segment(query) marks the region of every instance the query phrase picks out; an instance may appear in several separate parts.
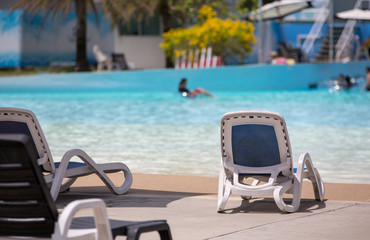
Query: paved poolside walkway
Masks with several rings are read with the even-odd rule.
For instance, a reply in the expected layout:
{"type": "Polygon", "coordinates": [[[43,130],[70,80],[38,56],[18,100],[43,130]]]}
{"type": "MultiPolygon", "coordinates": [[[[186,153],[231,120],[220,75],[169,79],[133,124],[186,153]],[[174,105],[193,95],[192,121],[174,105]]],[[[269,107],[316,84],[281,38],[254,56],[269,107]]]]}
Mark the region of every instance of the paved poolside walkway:
{"type": "MultiPolygon", "coordinates": [[[[232,196],[227,205],[228,210],[223,215],[216,212],[218,178],[204,177],[153,175],[134,174],[134,183],[131,189],[127,194],[118,196],[111,193],[95,175],[82,178],[75,183],[69,192],[60,194],[57,200],[57,205],[61,209],[70,201],[77,199],[96,197],[104,199],[108,207],[108,214],[111,219],[138,220],[166,219],[171,227],[172,235],[174,240],[203,239],[246,239],[250,238],[267,239],[370,239],[370,185],[362,184],[340,184],[326,183],[326,200],[322,202],[316,202],[313,197],[312,188],[308,181],[304,183],[301,206],[299,212],[288,214],[281,213],[271,197],[253,199],[249,201],[242,201],[240,197],[232,196]]],[[[156,234],[143,234],[141,239],[159,239],[156,234]]],[[[84,211],[80,215],[89,214],[84,211]]],[[[126,239],[122,237],[116,239],[126,239]]]]}

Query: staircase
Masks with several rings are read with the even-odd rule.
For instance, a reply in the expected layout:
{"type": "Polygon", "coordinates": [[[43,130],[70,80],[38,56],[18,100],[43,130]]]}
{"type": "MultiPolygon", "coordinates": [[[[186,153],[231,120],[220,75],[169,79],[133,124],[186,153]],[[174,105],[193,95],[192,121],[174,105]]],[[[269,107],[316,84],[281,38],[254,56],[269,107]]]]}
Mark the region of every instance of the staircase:
{"type": "MultiPolygon", "coordinates": [[[[317,53],[314,61],[317,62],[328,62],[330,59],[329,60],[330,41],[330,37],[328,33],[327,33],[322,42],[318,52],[317,53]]],[[[333,52],[335,52],[335,46],[337,43],[340,37],[342,32],[343,32],[344,26],[338,26],[333,26],[333,48],[333,52]]],[[[325,31],[328,32],[328,31],[329,30],[325,31]]]]}
{"type": "MultiPolygon", "coordinates": [[[[349,20],[344,24],[333,24],[333,6],[332,4],[334,0],[323,0],[324,2],[319,12],[311,29],[302,46],[302,49],[305,54],[311,61],[320,62],[332,61],[335,56],[335,61],[343,61],[353,58],[355,33],[357,28],[356,25],[356,20],[349,20]],[[330,49],[330,30],[328,26],[333,26],[332,31],[332,49],[330,49]]],[[[354,7],[354,9],[360,8],[362,3],[367,3],[367,9],[370,9],[370,0],[356,0],[354,7]]],[[[356,53],[355,59],[361,53],[356,53]]]]}
{"type": "MultiPolygon", "coordinates": [[[[354,31],[356,27],[356,20],[348,20],[337,43],[335,45],[336,52],[335,57],[336,61],[339,61],[344,59],[350,57],[350,53],[353,49],[352,47],[354,38],[355,36],[354,31]]],[[[370,8],[370,0],[357,0],[357,1],[354,6],[354,9],[359,9],[362,5],[363,3],[367,3],[367,8],[370,8]]]]}
{"type": "Polygon", "coordinates": [[[328,34],[324,34],[324,29],[325,23],[328,19],[330,16],[331,11],[330,10],[332,6],[332,1],[330,0],[323,0],[324,3],[320,9],[315,19],[315,21],[304,41],[301,48],[305,57],[309,59],[309,60],[313,60],[314,56],[316,56],[315,51],[316,53],[317,45],[323,40],[322,36],[327,36],[328,34]]]}

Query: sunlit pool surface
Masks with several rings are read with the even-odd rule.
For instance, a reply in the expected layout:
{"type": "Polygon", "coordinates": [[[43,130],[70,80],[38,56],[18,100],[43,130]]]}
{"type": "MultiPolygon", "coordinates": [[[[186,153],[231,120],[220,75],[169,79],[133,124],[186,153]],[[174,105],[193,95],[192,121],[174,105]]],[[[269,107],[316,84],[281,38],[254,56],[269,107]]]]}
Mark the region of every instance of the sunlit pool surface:
{"type": "Polygon", "coordinates": [[[82,88],[60,89],[55,85],[38,90],[28,90],[17,86],[0,91],[0,107],[18,107],[32,110],[38,118],[42,126],[55,160],[59,160],[66,151],[72,148],[82,148],[98,162],[123,161],[135,173],[166,174],[208,176],[218,176],[221,155],[219,131],[221,116],[227,112],[241,110],[265,110],[279,112],[284,116],[287,124],[293,151],[293,160],[296,165],[300,153],[306,152],[310,153],[315,165],[326,182],[370,183],[370,94],[358,88],[348,91],[330,91],[326,88],[300,91],[222,91],[211,92],[217,97],[212,98],[184,99],[173,89],[167,91],[127,90],[123,87],[109,86],[109,81],[100,83],[105,87],[87,90],[82,88]]]}

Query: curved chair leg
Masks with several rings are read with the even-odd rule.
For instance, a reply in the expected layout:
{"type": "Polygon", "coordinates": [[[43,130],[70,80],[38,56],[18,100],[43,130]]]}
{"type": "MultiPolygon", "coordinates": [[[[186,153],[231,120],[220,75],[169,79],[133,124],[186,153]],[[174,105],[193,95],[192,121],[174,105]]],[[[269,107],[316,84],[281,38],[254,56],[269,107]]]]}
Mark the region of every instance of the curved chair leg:
{"type": "Polygon", "coordinates": [[[311,180],[315,196],[316,201],[322,201],[324,200],[325,188],[324,184],[318,171],[313,165],[310,155],[307,153],[302,153],[299,158],[299,168],[301,165],[303,169],[305,166],[307,170],[304,171],[308,174],[308,179],[311,180]]]}
{"type": "Polygon", "coordinates": [[[102,199],[87,199],[83,200],[76,200],[68,204],[61,214],[59,215],[59,219],[55,226],[55,230],[52,236],[53,240],[67,239],[71,239],[68,235],[71,226],[72,220],[80,210],[85,209],[89,209],[93,210],[94,220],[96,230],[92,229],[86,231],[89,235],[74,238],[72,233],[72,238],[76,239],[113,239],[107,214],[106,205],[102,199]]]}
{"type": "Polygon", "coordinates": [[[73,178],[69,178],[66,182],[61,185],[59,192],[63,192],[62,193],[67,191],[69,190],[71,185],[77,180],[77,177],[73,178]]]}
{"type": "MultiPolygon", "coordinates": [[[[55,174],[54,180],[50,191],[52,196],[55,201],[62,186],[62,181],[66,174],[69,161],[73,157],[79,157],[82,161],[88,165],[88,168],[84,167],[81,168],[81,175],[87,175],[92,173],[96,173],[99,177],[111,191],[116,194],[123,194],[127,192],[130,188],[133,180],[132,175],[129,169],[125,164],[121,163],[96,164],[83,150],[79,149],[72,149],[65,153],[55,174]],[[125,176],[125,180],[121,186],[117,187],[114,184],[106,174],[106,172],[117,172],[122,170],[125,176]]],[[[72,169],[72,170],[77,172],[79,168],[72,169]]]]}
{"type": "Polygon", "coordinates": [[[318,201],[323,201],[325,192],[324,184],[317,170],[313,166],[313,164],[309,154],[307,153],[302,153],[299,158],[297,172],[294,176],[294,180],[293,182],[294,186],[293,193],[293,200],[291,205],[286,205],[282,198],[283,193],[285,193],[284,188],[282,187],[274,191],[274,198],[276,203],[281,210],[287,212],[294,212],[298,210],[300,203],[302,187],[303,177],[307,174],[312,183],[315,195],[315,199],[318,201]]]}
{"type": "Polygon", "coordinates": [[[324,200],[325,192],[325,186],[323,181],[317,169],[315,167],[314,170],[316,174],[317,180],[318,178],[318,182],[317,189],[319,197],[318,195],[317,197],[316,190],[315,193],[315,197],[317,201],[322,201],[324,200]]]}
{"type": "Polygon", "coordinates": [[[226,186],[222,197],[218,201],[218,208],[217,212],[219,212],[219,213],[224,211],[226,204],[231,193],[231,189],[230,186],[226,186]]]}
{"type": "Polygon", "coordinates": [[[286,182],[284,183],[280,186],[275,189],[273,194],[275,202],[280,210],[284,212],[293,212],[297,211],[300,205],[301,193],[302,186],[300,181],[299,180],[296,176],[294,176],[293,183],[291,182],[286,182]],[[293,186],[294,192],[292,204],[288,205],[284,202],[283,198],[283,194],[290,190],[293,186]]]}
{"type": "Polygon", "coordinates": [[[132,184],[133,180],[132,174],[129,168],[125,164],[116,162],[118,163],[113,163],[99,164],[99,175],[97,172],[97,174],[100,178],[111,191],[112,192],[118,195],[120,195],[126,193],[130,188],[132,184]],[[106,173],[117,172],[122,171],[124,175],[125,179],[121,186],[117,187],[112,183],[110,179],[106,174],[106,173]]]}
{"type": "Polygon", "coordinates": [[[225,170],[222,165],[220,171],[219,176],[219,180],[218,197],[217,212],[222,212],[224,209],[226,205],[228,199],[230,195],[231,191],[230,187],[228,186],[227,185],[226,180],[227,182],[225,171],[225,170]]]}

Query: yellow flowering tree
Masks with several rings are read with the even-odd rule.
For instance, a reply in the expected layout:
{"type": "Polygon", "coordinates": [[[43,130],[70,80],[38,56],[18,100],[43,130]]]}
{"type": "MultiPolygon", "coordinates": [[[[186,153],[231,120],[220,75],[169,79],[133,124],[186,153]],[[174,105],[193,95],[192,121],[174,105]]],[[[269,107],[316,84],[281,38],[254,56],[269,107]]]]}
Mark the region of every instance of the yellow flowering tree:
{"type": "Polygon", "coordinates": [[[216,12],[209,6],[205,5],[199,10],[198,17],[198,24],[186,29],[183,28],[173,29],[163,34],[164,39],[160,46],[166,53],[167,57],[173,60],[175,56],[180,56],[183,51],[195,51],[195,49],[200,49],[208,47],[212,47],[212,53],[215,55],[220,56],[223,62],[227,64],[226,60],[231,58],[236,62],[241,64],[249,53],[251,53],[253,45],[256,41],[255,37],[253,33],[254,29],[253,25],[249,22],[227,19],[223,20],[216,17],[216,12]]]}

